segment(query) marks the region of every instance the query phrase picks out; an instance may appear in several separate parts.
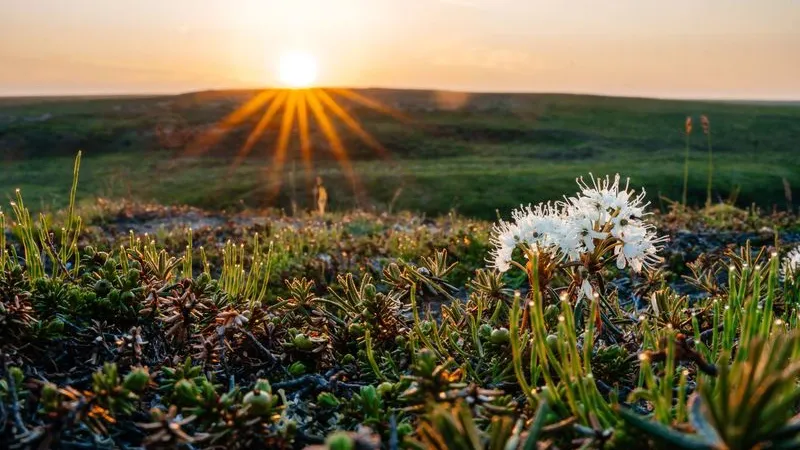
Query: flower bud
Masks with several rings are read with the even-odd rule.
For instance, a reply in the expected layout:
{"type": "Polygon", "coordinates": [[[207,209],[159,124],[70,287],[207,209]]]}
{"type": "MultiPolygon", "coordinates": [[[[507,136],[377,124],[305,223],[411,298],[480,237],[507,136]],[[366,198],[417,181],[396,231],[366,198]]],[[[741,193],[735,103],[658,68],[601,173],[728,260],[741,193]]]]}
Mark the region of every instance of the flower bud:
{"type": "Polygon", "coordinates": [[[309,351],[313,349],[314,345],[313,341],[305,335],[301,333],[296,335],[293,340],[293,345],[298,349],[304,351],[309,351]]]}
{"type": "Polygon", "coordinates": [[[558,351],[558,338],[555,334],[551,334],[546,337],[546,343],[550,350],[554,353],[558,351]]]}
{"type": "Polygon", "coordinates": [[[329,450],[355,450],[355,441],[350,437],[348,433],[341,431],[334,433],[327,437],[326,442],[325,440],[326,445],[329,450]]]}
{"type": "Polygon", "coordinates": [[[388,382],[384,382],[379,385],[377,389],[377,392],[381,397],[385,397],[386,395],[391,393],[394,387],[393,383],[388,382]]]}
{"type": "Polygon", "coordinates": [[[500,328],[492,331],[489,339],[491,343],[499,345],[504,344],[509,342],[510,335],[508,329],[504,328],[500,328]]]}
{"type": "Polygon", "coordinates": [[[334,408],[339,406],[340,404],[339,400],[332,393],[326,392],[322,392],[317,396],[317,401],[318,405],[328,408],[334,408]]]}
{"type": "Polygon", "coordinates": [[[306,372],[306,368],[304,364],[301,362],[297,361],[293,363],[288,367],[288,372],[293,376],[298,376],[302,375],[306,372]]]}

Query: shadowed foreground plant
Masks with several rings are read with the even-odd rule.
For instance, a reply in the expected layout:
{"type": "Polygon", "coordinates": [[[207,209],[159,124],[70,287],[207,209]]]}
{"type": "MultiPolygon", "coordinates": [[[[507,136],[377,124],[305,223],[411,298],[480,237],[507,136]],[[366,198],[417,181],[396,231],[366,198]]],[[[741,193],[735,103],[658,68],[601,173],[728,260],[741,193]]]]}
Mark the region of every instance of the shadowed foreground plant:
{"type": "Polygon", "coordinates": [[[523,424],[521,420],[515,422],[511,416],[497,415],[493,417],[487,430],[483,432],[476,424],[473,415],[465,402],[461,401],[450,407],[442,405],[437,405],[428,413],[418,429],[419,442],[410,443],[413,448],[422,449],[451,450],[514,450],[518,449],[531,450],[538,448],[537,443],[544,424],[545,418],[549,411],[546,402],[541,402],[531,422],[527,431],[523,433],[523,424]]]}
{"type": "Polygon", "coordinates": [[[780,334],[768,340],[755,339],[746,344],[748,348],[748,359],[728,365],[727,357],[723,357],[717,378],[702,378],[697,393],[693,394],[689,403],[689,421],[696,434],[688,434],[648,420],[627,409],[620,410],[623,419],[645,432],[654,439],[664,441],[679,448],[692,449],[719,449],[742,450],[765,448],[796,448],[800,443],[800,418],[794,415],[794,409],[800,395],[796,380],[800,373],[800,363],[791,361],[800,346],[800,335],[796,331],[789,334],[780,334]]]}

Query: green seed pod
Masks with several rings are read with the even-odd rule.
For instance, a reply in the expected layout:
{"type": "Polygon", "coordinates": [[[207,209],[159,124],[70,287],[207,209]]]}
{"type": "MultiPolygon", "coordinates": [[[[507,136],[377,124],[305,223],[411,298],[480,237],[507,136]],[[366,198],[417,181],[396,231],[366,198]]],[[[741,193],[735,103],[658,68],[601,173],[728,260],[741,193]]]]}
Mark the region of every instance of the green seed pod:
{"type": "Polygon", "coordinates": [[[119,302],[121,293],[118,289],[112,289],[108,294],[108,300],[113,303],[115,303],[119,302]]]}
{"type": "Polygon", "coordinates": [[[485,340],[488,340],[492,332],[492,327],[488,324],[482,324],[479,328],[478,332],[479,336],[485,340]]]}
{"type": "Polygon", "coordinates": [[[545,319],[549,321],[555,320],[558,316],[560,313],[558,306],[557,306],[553,304],[547,306],[544,312],[545,319]]]}
{"type": "Polygon", "coordinates": [[[356,358],[351,354],[345,354],[342,358],[341,363],[344,365],[349,365],[353,364],[356,360],[356,358]]]}
{"type": "Polygon", "coordinates": [[[392,383],[388,382],[382,382],[377,388],[377,393],[382,397],[384,397],[392,392],[394,386],[392,383]]]}
{"type": "Polygon", "coordinates": [[[348,433],[342,431],[338,431],[328,436],[325,441],[326,445],[329,450],[355,450],[356,447],[355,442],[352,437],[350,437],[348,433]]]}
{"type": "Polygon", "coordinates": [[[10,374],[14,380],[16,386],[19,390],[21,388],[24,380],[24,373],[20,367],[13,366],[8,369],[10,374]]]}
{"type": "Polygon", "coordinates": [[[388,267],[388,271],[392,278],[395,279],[399,279],[401,276],[401,270],[397,264],[395,263],[391,263],[388,267]]]}
{"type": "Polygon", "coordinates": [[[314,344],[312,340],[305,335],[301,333],[296,335],[295,336],[292,342],[295,347],[300,350],[305,351],[309,351],[314,348],[314,344]]]}
{"type": "Polygon", "coordinates": [[[552,352],[557,353],[558,351],[558,336],[554,334],[551,334],[546,337],[546,343],[549,348],[552,352]]]}
{"type": "Polygon", "coordinates": [[[337,408],[340,404],[339,400],[332,393],[326,392],[322,392],[317,396],[317,401],[318,405],[327,408],[337,408]]]}
{"type": "Polygon", "coordinates": [[[44,404],[48,404],[52,402],[57,402],[59,394],[58,388],[55,384],[51,383],[47,383],[42,387],[41,396],[41,402],[44,404]]]}
{"type": "Polygon", "coordinates": [[[249,407],[248,411],[253,415],[260,416],[268,415],[271,411],[273,406],[272,395],[264,391],[255,389],[244,396],[243,400],[243,404],[249,407]]]}
{"type": "Polygon", "coordinates": [[[510,335],[508,329],[504,328],[500,328],[492,331],[489,339],[491,343],[499,345],[505,344],[509,342],[510,335]]]}
{"type": "Polygon", "coordinates": [[[289,366],[287,370],[293,376],[298,376],[302,375],[306,372],[306,368],[304,364],[302,362],[296,361],[289,366]]]}
{"type": "Polygon", "coordinates": [[[371,299],[375,297],[377,292],[375,286],[371,284],[367,284],[364,291],[365,293],[366,298],[371,299]]]}
{"type": "Polygon", "coordinates": [[[87,245],[84,249],[84,253],[90,257],[94,257],[96,255],[96,251],[94,247],[90,245],[87,245]]]}

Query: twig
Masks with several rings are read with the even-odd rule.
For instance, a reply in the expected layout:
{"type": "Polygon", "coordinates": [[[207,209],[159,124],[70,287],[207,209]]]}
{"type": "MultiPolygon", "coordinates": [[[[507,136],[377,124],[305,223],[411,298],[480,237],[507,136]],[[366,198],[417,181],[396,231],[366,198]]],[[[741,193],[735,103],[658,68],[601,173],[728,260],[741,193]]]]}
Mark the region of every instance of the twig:
{"type": "Polygon", "coordinates": [[[242,331],[247,337],[251,339],[258,349],[267,356],[271,364],[275,365],[279,365],[279,362],[271,352],[259,342],[257,338],[250,332],[242,329],[242,331]]]}
{"type": "Polygon", "coordinates": [[[325,378],[318,374],[308,374],[296,379],[272,384],[273,389],[291,389],[308,387],[309,384],[318,386],[319,387],[328,387],[330,383],[325,378]]]}
{"type": "Polygon", "coordinates": [[[7,379],[11,402],[10,407],[15,426],[24,435],[28,434],[28,430],[25,426],[21,416],[18,399],[16,384],[14,378],[9,369],[7,360],[4,356],[4,368],[7,379]]]}
{"type": "Polygon", "coordinates": [[[390,415],[390,421],[389,423],[390,427],[389,450],[398,450],[399,446],[399,439],[397,426],[397,422],[395,414],[390,415]]]}

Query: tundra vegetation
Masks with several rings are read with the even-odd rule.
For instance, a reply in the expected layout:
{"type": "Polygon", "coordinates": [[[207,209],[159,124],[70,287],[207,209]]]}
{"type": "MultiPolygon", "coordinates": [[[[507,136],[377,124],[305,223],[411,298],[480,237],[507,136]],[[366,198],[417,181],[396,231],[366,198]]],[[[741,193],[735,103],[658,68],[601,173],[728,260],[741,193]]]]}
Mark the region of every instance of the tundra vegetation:
{"type": "Polygon", "coordinates": [[[800,362],[800,255],[797,217],[791,212],[765,212],[713,202],[700,211],[676,202],[664,213],[652,208],[644,191],[613,175],[583,178],[559,200],[502,212],[496,224],[451,214],[431,220],[410,214],[339,213],[287,217],[275,212],[249,210],[224,216],[191,208],[111,201],[77,202],[80,154],[75,162],[67,208],[35,217],[19,190],[0,217],[0,445],[5,448],[235,448],[425,449],[654,448],[717,449],[796,448],[800,443],[798,413],[800,362]]]}

